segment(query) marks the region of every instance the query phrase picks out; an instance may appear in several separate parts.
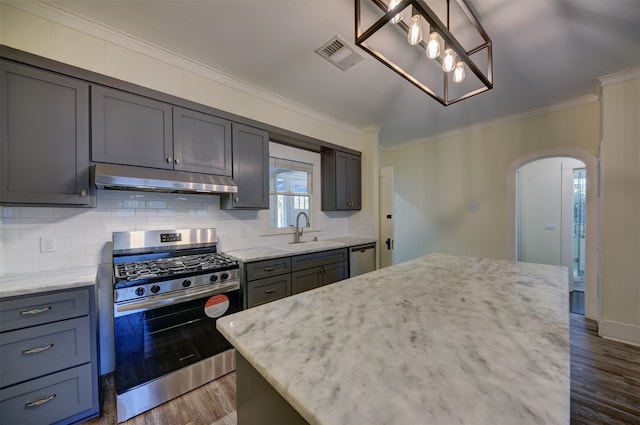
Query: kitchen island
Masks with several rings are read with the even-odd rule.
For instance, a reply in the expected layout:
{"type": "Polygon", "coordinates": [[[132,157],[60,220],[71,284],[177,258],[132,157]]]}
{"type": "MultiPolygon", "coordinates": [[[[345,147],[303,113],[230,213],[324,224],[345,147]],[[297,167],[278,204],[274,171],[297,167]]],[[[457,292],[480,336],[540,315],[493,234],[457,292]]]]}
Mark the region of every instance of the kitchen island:
{"type": "Polygon", "coordinates": [[[569,424],[570,413],[568,284],[566,269],[562,267],[477,258],[433,254],[217,319],[217,327],[238,350],[238,425],[259,419],[263,423],[284,423],[287,419],[278,419],[279,411],[292,422],[328,425],[339,424],[569,424]],[[283,405],[290,406],[291,415],[284,410],[283,405]],[[263,409],[278,402],[277,408],[263,409]]]}

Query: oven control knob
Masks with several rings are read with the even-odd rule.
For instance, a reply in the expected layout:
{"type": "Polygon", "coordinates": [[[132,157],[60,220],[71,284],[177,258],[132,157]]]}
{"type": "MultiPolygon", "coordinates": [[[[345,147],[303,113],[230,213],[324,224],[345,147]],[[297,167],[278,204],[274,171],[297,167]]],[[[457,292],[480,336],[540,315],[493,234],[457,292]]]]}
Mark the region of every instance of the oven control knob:
{"type": "Polygon", "coordinates": [[[218,279],[218,275],[214,274],[210,277],[210,282],[213,283],[215,283],[218,279]]]}
{"type": "Polygon", "coordinates": [[[221,274],[221,279],[224,280],[228,279],[229,275],[227,272],[225,272],[221,274]]]}
{"type": "Polygon", "coordinates": [[[160,291],[160,287],[157,285],[153,285],[150,289],[153,294],[154,292],[154,294],[159,292],[160,291]]]}
{"type": "Polygon", "coordinates": [[[135,293],[137,296],[141,296],[144,295],[145,291],[144,288],[140,287],[138,287],[137,289],[136,287],[135,293]]]}
{"type": "Polygon", "coordinates": [[[191,281],[187,279],[182,282],[182,286],[185,288],[189,287],[191,285],[191,281]]]}

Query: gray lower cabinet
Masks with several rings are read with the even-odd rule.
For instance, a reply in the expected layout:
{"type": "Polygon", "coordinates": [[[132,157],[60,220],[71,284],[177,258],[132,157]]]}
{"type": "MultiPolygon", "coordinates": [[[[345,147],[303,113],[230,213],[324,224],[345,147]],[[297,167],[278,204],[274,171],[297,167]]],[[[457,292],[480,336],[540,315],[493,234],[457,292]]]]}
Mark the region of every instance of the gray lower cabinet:
{"type": "Polygon", "coordinates": [[[323,211],[347,210],[361,210],[361,158],[360,156],[336,150],[327,150],[322,152],[321,160],[322,164],[322,205],[321,207],[323,211]]]}
{"type": "Polygon", "coordinates": [[[292,257],[292,290],[292,294],[296,294],[302,292],[345,279],[348,277],[347,249],[339,249],[337,250],[323,251],[315,253],[305,254],[292,257]]]}
{"type": "Polygon", "coordinates": [[[241,263],[242,273],[246,293],[245,300],[245,307],[250,308],[268,302],[312,289],[348,278],[348,252],[346,248],[331,250],[245,263],[241,263]]]}
{"type": "Polygon", "coordinates": [[[232,163],[233,179],[238,187],[238,193],[225,196],[221,199],[221,207],[225,209],[241,208],[248,209],[269,209],[269,189],[268,185],[269,161],[269,135],[266,131],[233,122],[232,129],[233,133],[232,142],[233,159],[232,163]]]}
{"type": "Polygon", "coordinates": [[[0,324],[0,423],[32,424],[73,423],[97,416],[99,412],[96,319],[94,288],[90,286],[68,290],[50,292],[29,296],[11,297],[0,300],[0,313],[2,320],[0,324]]]}
{"type": "Polygon", "coordinates": [[[89,165],[89,84],[79,80],[6,60],[0,60],[0,99],[1,103],[0,142],[2,153],[0,161],[0,177],[2,181],[0,192],[0,204],[58,205],[90,207],[95,205],[95,197],[91,196],[89,165]]]}
{"type": "Polygon", "coordinates": [[[245,282],[245,288],[246,294],[245,301],[245,308],[250,308],[268,302],[285,297],[291,294],[291,260],[288,256],[279,258],[241,264],[242,269],[241,273],[245,282]]]}

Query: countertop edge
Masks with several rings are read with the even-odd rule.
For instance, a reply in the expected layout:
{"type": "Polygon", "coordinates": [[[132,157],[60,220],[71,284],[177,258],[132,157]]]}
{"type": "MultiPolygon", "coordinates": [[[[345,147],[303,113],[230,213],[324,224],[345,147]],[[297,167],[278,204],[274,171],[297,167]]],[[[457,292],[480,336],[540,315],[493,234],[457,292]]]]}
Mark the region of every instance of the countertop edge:
{"type": "Polygon", "coordinates": [[[226,254],[242,262],[251,262],[278,258],[289,257],[317,252],[354,247],[373,243],[377,245],[377,240],[365,238],[348,238],[337,238],[321,240],[321,242],[331,242],[337,244],[330,246],[315,246],[309,245],[308,249],[290,250],[283,247],[285,246],[268,246],[268,245],[250,248],[246,248],[235,250],[225,251],[226,254]]]}
{"type": "Polygon", "coordinates": [[[76,288],[87,286],[95,286],[97,281],[97,275],[99,266],[76,268],[72,270],[48,270],[30,273],[5,275],[0,277],[0,298],[6,298],[25,295],[31,295],[45,292],[76,288]]]}

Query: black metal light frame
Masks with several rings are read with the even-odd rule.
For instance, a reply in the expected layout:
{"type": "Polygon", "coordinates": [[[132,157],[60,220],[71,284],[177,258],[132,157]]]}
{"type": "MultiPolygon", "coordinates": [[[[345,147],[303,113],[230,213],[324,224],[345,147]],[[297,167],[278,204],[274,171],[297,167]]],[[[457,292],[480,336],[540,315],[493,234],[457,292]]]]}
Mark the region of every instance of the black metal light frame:
{"type": "MultiPolygon", "coordinates": [[[[382,0],[355,0],[355,43],[388,67],[445,106],[455,103],[489,90],[493,88],[492,53],[492,42],[476,17],[463,0],[455,0],[470,22],[475,26],[476,30],[484,42],[467,52],[449,30],[449,8],[450,0],[446,0],[447,10],[447,24],[445,25],[423,0],[401,0],[393,11],[387,11],[387,4],[382,0]],[[484,86],[453,99],[449,99],[449,80],[447,73],[443,73],[443,91],[444,97],[440,96],[403,69],[367,43],[368,39],[381,29],[400,11],[404,10],[411,5],[429,24],[433,30],[437,31],[448,47],[454,50],[459,59],[467,65],[484,86]],[[385,14],[363,32],[361,28],[361,5],[362,1],[370,2],[382,10],[385,14]],[[487,74],[485,75],[471,59],[470,56],[483,50],[487,48],[487,74]]],[[[409,26],[401,20],[398,24],[408,34],[409,26]]],[[[424,40],[420,45],[425,46],[424,40]]]]}

